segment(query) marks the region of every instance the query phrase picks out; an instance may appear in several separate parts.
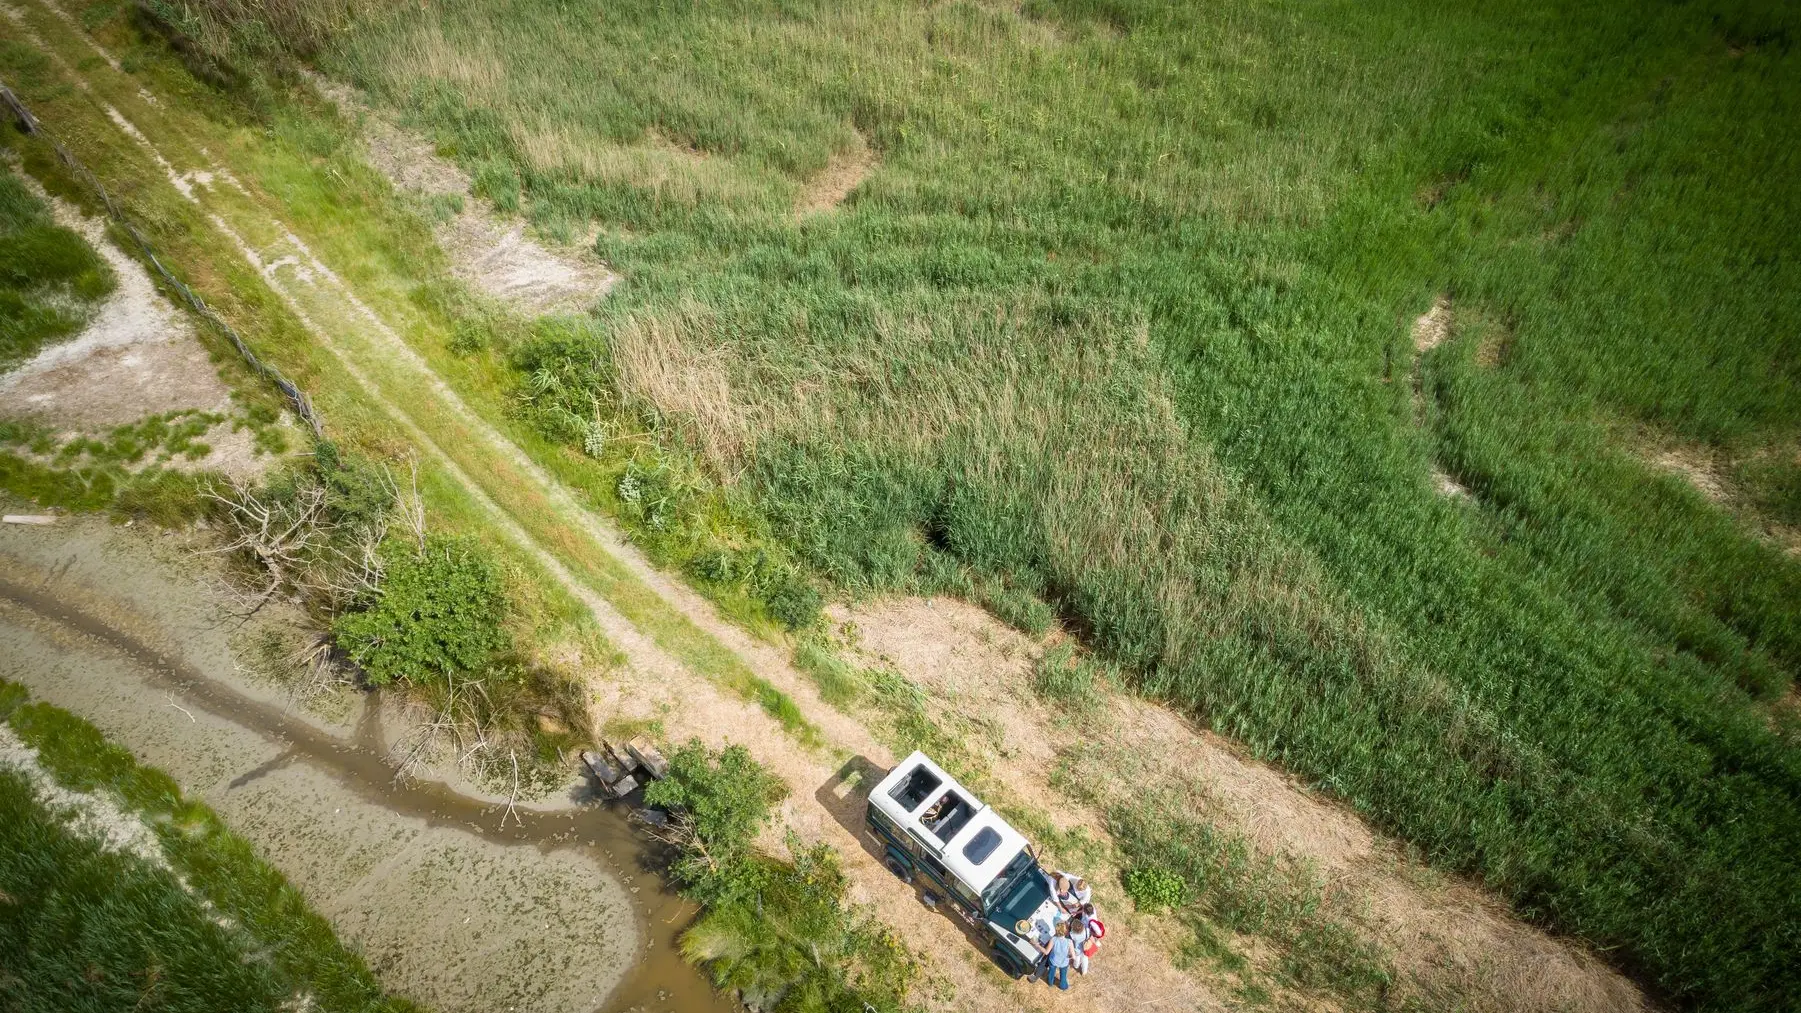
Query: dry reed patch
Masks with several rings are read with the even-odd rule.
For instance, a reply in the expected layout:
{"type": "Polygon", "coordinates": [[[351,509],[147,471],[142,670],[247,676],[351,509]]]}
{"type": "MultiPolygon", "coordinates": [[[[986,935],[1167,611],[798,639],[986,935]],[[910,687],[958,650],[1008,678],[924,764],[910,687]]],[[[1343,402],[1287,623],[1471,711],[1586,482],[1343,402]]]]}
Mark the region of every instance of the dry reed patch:
{"type": "MultiPolygon", "coordinates": [[[[935,707],[995,730],[989,774],[1011,794],[1065,827],[1082,827],[1098,840],[1108,841],[1100,811],[1154,790],[1169,791],[1261,851],[1312,868],[1328,887],[1328,903],[1383,946],[1421,992],[1454,998],[1467,1009],[1512,1013],[1561,1010],[1638,1011],[1648,1006],[1631,984],[1588,954],[1519,922],[1480,891],[1414,864],[1344,807],[1314,795],[1280,772],[1242,755],[1229,741],[1197,727],[1173,710],[1102,686],[1099,705],[1073,712],[1057,712],[1034,698],[1026,684],[1042,646],[967,603],[950,599],[896,598],[832,609],[832,615],[863,658],[891,665],[929,692],[935,707]],[[1094,805],[1079,805],[1050,787],[1048,773],[1059,765],[1094,805]]],[[[1116,869],[1090,868],[1104,902],[1127,928],[1096,965],[1109,974],[1143,975],[1165,967],[1180,928],[1163,920],[1130,915],[1115,891],[1116,869]]],[[[1265,964],[1252,941],[1240,940],[1255,965],[1265,964]]]]}
{"type": "Polygon", "coordinates": [[[562,123],[542,120],[531,123],[514,123],[508,133],[529,164],[539,172],[585,182],[627,187],[650,193],[657,201],[691,205],[710,199],[729,204],[753,203],[765,191],[758,181],[741,170],[731,158],[713,156],[675,142],[653,126],[638,142],[623,144],[562,123]]]}
{"type": "Polygon", "coordinates": [[[393,94],[405,94],[423,81],[435,82],[453,85],[461,92],[492,100],[504,89],[508,71],[500,58],[480,43],[474,51],[460,48],[445,37],[440,26],[434,22],[428,22],[410,33],[405,41],[396,45],[385,68],[386,83],[393,94]]]}
{"type": "Polygon", "coordinates": [[[729,478],[737,473],[752,437],[748,409],[735,398],[729,376],[729,353],[723,347],[703,348],[699,340],[682,340],[685,334],[705,333],[709,328],[703,310],[689,303],[673,316],[634,316],[614,331],[610,345],[619,390],[627,405],[659,421],[673,423],[678,432],[694,444],[717,474],[729,478]]]}
{"type": "Polygon", "coordinates": [[[860,133],[854,133],[855,145],[833,154],[826,167],[803,186],[797,196],[795,209],[796,215],[805,216],[834,210],[875,170],[878,160],[860,133]]]}

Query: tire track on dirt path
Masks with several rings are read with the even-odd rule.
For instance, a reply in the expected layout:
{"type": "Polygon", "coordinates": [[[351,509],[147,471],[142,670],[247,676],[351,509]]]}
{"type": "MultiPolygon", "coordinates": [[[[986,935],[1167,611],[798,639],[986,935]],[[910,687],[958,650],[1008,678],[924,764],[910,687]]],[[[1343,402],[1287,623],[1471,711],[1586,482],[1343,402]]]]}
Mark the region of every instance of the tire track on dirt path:
{"type": "MultiPolygon", "coordinates": [[[[855,897],[920,954],[928,974],[926,1001],[944,1009],[995,1011],[1044,1008],[1045,992],[1005,980],[978,953],[956,942],[943,959],[947,915],[929,910],[900,889],[861,841],[862,794],[829,790],[840,780],[837,759],[794,742],[791,734],[751,702],[722,693],[719,684],[675,659],[519,522],[465,466],[389,395],[375,373],[402,365],[443,401],[466,435],[485,447],[554,506],[558,515],[638,578],[668,607],[798,701],[836,754],[856,754],[873,765],[888,765],[892,758],[863,726],[827,706],[784,658],[720,618],[704,599],[663,575],[496,430],[478,418],[427,364],[282,222],[232,222],[229,195],[214,183],[222,182],[255,203],[241,183],[214,162],[182,172],[139,126],[84,86],[115,126],[149,154],[183,198],[197,206],[375,406],[398,424],[491,519],[500,533],[523,548],[594,614],[599,625],[623,652],[636,679],[620,693],[641,707],[679,701],[666,726],[674,738],[693,734],[714,745],[738,740],[788,785],[792,794],[780,809],[781,820],[805,842],[824,841],[838,850],[855,897]],[[358,356],[354,336],[334,333],[328,307],[334,302],[353,308],[388,353],[372,363],[358,356]],[[259,248],[244,231],[270,227],[277,241],[259,248]]],[[[1057,1005],[1085,1009],[1115,1008],[1096,987],[1063,996],[1057,1005]]],[[[1200,1008],[1196,987],[1187,995],[1165,994],[1162,1009],[1200,1008]]],[[[1105,991],[1117,999],[1137,989],[1123,982],[1105,991]]],[[[77,74],[60,59],[64,73],[77,74]]]]}

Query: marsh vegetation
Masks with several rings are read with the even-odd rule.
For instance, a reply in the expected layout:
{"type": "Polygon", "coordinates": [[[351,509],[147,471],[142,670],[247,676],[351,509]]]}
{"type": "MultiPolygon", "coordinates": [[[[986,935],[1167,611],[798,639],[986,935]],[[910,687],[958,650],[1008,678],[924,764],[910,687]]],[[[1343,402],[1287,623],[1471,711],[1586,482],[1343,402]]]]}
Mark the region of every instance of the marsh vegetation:
{"type": "MultiPolygon", "coordinates": [[[[1230,3],[1203,8],[1147,2],[535,5],[469,0],[402,9],[350,1],[150,3],[202,73],[250,83],[245,102],[297,152],[338,159],[351,142],[272,98],[280,80],[244,70],[309,64],[357,85],[468,172],[476,196],[566,239],[598,228],[593,247],[624,280],[591,316],[518,324],[432,288],[413,293],[476,382],[509,389],[510,417],[583,474],[582,492],[753,626],[807,630],[825,590],[957,592],[1030,630],[1061,620],[1131,688],[1172,703],[1331,793],[1449,870],[1473,875],[1535,921],[1586,940],[1682,1007],[1780,1010],[1801,994],[1791,946],[1801,923],[1801,764],[1789,695],[1801,660],[1801,567],[1771,532],[1795,521],[1801,322],[1794,12],[1776,3],[1497,5],[1230,3]],[[1742,490],[1738,510],[1651,461],[1650,444],[1702,448],[1742,490]],[[1416,345],[1409,324],[1435,306],[1440,334],[1416,345]]],[[[1146,832],[1146,899],[1196,903],[1174,887],[1184,863],[1233,862],[1227,850],[1180,852],[1146,832]]],[[[872,691],[822,657],[813,666],[845,701],[872,691]]]]}
{"type": "MultiPolygon", "coordinates": [[[[968,573],[1046,603],[1135,681],[1347,800],[1451,869],[1477,874],[1529,916],[1592,941],[1685,1005],[1775,1009],[1801,989],[1782,943],[1796,926],[1797,761],[1791,734],[1773,709],[1801,663],[1801,568],[1777,546],[1644,460],[1620,434],[1641,423],[1742,460],[1768,453],[1759,501],[1783,503],[1798,416],[1795,162],[1793,16],[1778,5],[1441,8],[1041,3],[1016,11],[970,3],[527,8],[467,1],[339,24],[321,3],[309,57],[387,101],[470,171],[480,193],[553,231],[598,222],[597,249],[626,279],[590,323],[493,351],[521,364],[520,395],[537,411],[636,428],[648,410],[695,455],[691,474],[725,483],[812,572],[849,591],[933,588],[968,573]],[[863,144],[876,166],[833,213],[793,216],[806,182],[863,144]],[[1410,320],[1448,293],[1448,337],[1419,363],[1423,411],[1412,410],[1410,320]],[[649,359],[680,363],[681,384],[641,370],[649,359]],[[1440,495],[1434,466],[1470,495],[1440,495]]],[[[196,33],[230,51],[240,9],[220,2],[196,33]]]]}

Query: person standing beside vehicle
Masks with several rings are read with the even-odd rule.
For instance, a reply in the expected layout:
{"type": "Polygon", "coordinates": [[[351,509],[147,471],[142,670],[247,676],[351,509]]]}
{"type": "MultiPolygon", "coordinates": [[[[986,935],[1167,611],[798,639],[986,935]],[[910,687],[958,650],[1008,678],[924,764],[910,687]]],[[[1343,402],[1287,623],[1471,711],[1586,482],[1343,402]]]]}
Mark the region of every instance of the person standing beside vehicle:
{"type": "Polygon", "coordinates": [[[1072,945],[1071,965],[1078,974],[1086,975],[1089,969],[1090,955],[1088,949],[1093,937],[1091,928],[1085,915],[1077,913],[1066,922],[1068,937],[1072,945]]]}
{"type": "Polygon", "coordinates": [[[1077,908],[1090,905],[1092,901],[1092,889],[1083,877],[1075,876],[1070,883],[1070,892],[1076,903],[1077,908]]]}
{"type": "Polygon", "coordinates": [[[1047,983],[1066,991],[1070,988],[1068,973],[1076,949],[1069,938],[1069,923],[1064,921],[1058,923],[1048,945],[1040,944],[1040,948],[1046,957],[1047,983]]]}

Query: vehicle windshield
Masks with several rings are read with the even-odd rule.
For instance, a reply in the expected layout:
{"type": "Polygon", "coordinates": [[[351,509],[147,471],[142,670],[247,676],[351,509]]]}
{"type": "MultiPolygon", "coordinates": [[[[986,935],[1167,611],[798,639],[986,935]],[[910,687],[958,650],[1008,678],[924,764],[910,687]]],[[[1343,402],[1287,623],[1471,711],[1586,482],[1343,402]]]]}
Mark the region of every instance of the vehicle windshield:
{"type": "Polygon", "coordinates": [[[1030,917],[1050,896],[1050,890],[1045,878],[1030,854],[1022,849],[984,894],[984,908],[989,919],[1009,929],[1019,921],[1030,917]]]}

